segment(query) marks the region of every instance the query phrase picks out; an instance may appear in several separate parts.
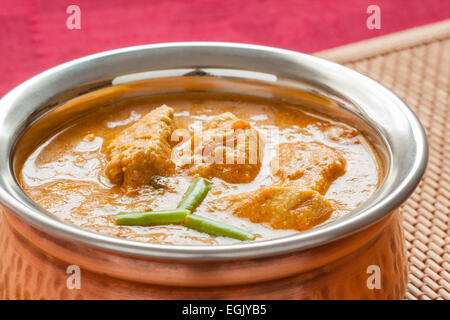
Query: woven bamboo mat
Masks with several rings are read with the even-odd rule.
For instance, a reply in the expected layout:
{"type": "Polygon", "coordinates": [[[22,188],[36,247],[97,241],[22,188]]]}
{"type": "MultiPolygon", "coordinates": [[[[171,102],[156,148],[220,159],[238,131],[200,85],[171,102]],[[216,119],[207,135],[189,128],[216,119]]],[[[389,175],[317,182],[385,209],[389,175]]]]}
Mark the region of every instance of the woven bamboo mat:
{"type": "Polygon", "coordinates": [[[386,36],[317,53],[321,57],[343,64],[378,81],[401,97],[415,112],[426,129],[430,147],[430,155],[428,167],[422,181],[414,193],[402,208],[404,219],[404,229],[409,257],[409,282],[405,299],[450,299],[450,150],[450,19],[442,22],[425,26],[386,36]]]}

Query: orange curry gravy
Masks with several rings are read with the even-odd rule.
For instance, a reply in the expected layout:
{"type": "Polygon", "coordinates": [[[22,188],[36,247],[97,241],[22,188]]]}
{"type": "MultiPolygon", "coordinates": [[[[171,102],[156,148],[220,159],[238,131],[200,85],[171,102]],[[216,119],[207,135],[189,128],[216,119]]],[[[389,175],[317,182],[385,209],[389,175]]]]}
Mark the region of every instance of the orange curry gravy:
{"type": "Polygon", "coordinates": [[[277,128],[280,139],[266,139],[261,167],[256,177],[250,183],[229,183],[217,178],[211,178],[212,189],[195,213],[231,224],[257,234],[257,241],[280,237],[300,232],[295,230],[274,229],[269,225],[262,223],[252,223],[248,219],[235,216],[225,210],[210,210],[209,203],[224,196],[255,190],[263,186],[271,186],[274,178],[270,169],[270,162],[279,143],[318,142],[338,151],[346,161],[345,173],[332,182],[324,196],[335,208],[329,219],[322,223],[328,223],[351,211],[370,197],[380,183],[381,169],[374,150],[363,135],[352,127],[323,115],[278,101],[241,95],[212,93],[173,93],[121,101],[105,107],[98,108],[82,118],[74,121],[52,135],[34,150],[25,160],[18,174],[19,182],[27,194],[43,208],[53,215],[83,228],[122,238],[140,241],[169,244],[201,244],[210,245],[239,242],[225,237],[215,237],[176,225],[143,227],[115,225],[113,215],[122,212],[168,209],[174,208],[187,189],[193,177],[183,174],[174,174],[163,179],[164,189],[149,185],[125,187],[112,184],[105,174],[105,168],[108,162],[104,150],[106,144],[120,132],[163,103],[175,109],[174,118],[178,127],[192,130],[209,122],[213,117],[228,111],[246,121],[263,136],[277,128]]]}

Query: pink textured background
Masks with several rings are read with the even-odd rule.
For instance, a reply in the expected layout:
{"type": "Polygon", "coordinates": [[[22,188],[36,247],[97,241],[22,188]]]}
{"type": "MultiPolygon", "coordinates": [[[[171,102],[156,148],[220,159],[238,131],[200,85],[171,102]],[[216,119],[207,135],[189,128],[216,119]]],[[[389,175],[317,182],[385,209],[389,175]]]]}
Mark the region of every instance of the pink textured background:
{"type": "Polygon", "coordinates": [[[0,0],[0,96],[24,80],[48,68],[75,58],[100,51],[126,46],[161,42],[203,40],[241,42],[267,45],[291,49],[308,53],[421,25],[439,21],[450,17],[450,0],[444,0],[295,0],[223,0],[219,1],[193,0],[44,0],[0,0]],[[66,9],[71,3],[81,7],[81,30],[67,30],[66,25],[66,9]],[[371,3],[381,7],[381,30],[370,30],[366,28],[367,8],[371,3]]]}

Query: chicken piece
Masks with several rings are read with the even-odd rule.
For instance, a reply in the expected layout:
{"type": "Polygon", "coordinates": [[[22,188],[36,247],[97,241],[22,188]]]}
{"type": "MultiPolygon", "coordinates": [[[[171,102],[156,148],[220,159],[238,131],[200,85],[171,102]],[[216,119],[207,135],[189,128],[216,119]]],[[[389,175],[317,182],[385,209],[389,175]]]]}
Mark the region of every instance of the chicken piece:
{"type": "Polygon", "coordinates": [[[238,119],[234,114],[227,112],[214,117],[206,126],[204,131],[193,136],[191,140],[190,147],[191,156],[188,171],[189,175],[205,177],[217,177],[229,183],[247,183],[252,181],[259,172],[261,166],[260,139],[258,132],[252,128],[248,122],[238,119]]]}
{"type": "Polygon", "coordinates": [[[278,157],[272,160],[271,164],[272,174],[280,178],[283,183],[294,184],[315,190],[322,194],[325,194],[332,182],[337,178],[345,173],[346,161],[337,151],[320,143],[312,142],[308,143],[299,142],[295,143],[286,143],[280,144],[279,148],[278,157]]]}
{"type": "Polygon", "coordinates": [[[174,171],[175,165],[171,159],[171,136],[175,128],[173,117],[174,110],[166,105],[163,105],[153,110],[132,125],[121,132],[106,146],[105,152],[109,161],[106,167],[106,174],[113,183],[120,185],[126,185],[135,186],[149,183],[153,176],[166,176],[174,171]]]}
{"type": "Polygon", "coordinates": [[[275,229],[295,229],[300,231],[309,229],[318,224],[328,219],[333,210],[331,205],[322,195],[315,191],[306,189],[296,186],[273,186],[269,187],[262,187],[256,190],[239,194],[229,196],[215,200],[210,207],[213,210],[218,210],[231,212],[234,215],[247,218],[254,223],[268,223],[275,229]]]}

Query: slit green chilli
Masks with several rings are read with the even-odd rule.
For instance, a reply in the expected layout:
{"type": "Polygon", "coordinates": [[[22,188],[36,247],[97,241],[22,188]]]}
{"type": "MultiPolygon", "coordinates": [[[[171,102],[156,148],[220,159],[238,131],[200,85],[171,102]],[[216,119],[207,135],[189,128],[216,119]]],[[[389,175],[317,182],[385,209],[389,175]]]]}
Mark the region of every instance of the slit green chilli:
{"type": "Polygon", "coordinates": [[[207,180],[203,178],[196,178],[190,185],[178,207],[175,209],[155,211],[140,212],[120,213],[115,216],[115,221],[117,225],[140,226],[149,226],[171,224],[183,224],[188,228],[215,236],[220,236],[227,237],[243,241],[253,240],[256,236],[251,233],[237,227],[213,220],[199,215],[191,214],[201,203],[211,189],[211,187],[207,180]]]}

